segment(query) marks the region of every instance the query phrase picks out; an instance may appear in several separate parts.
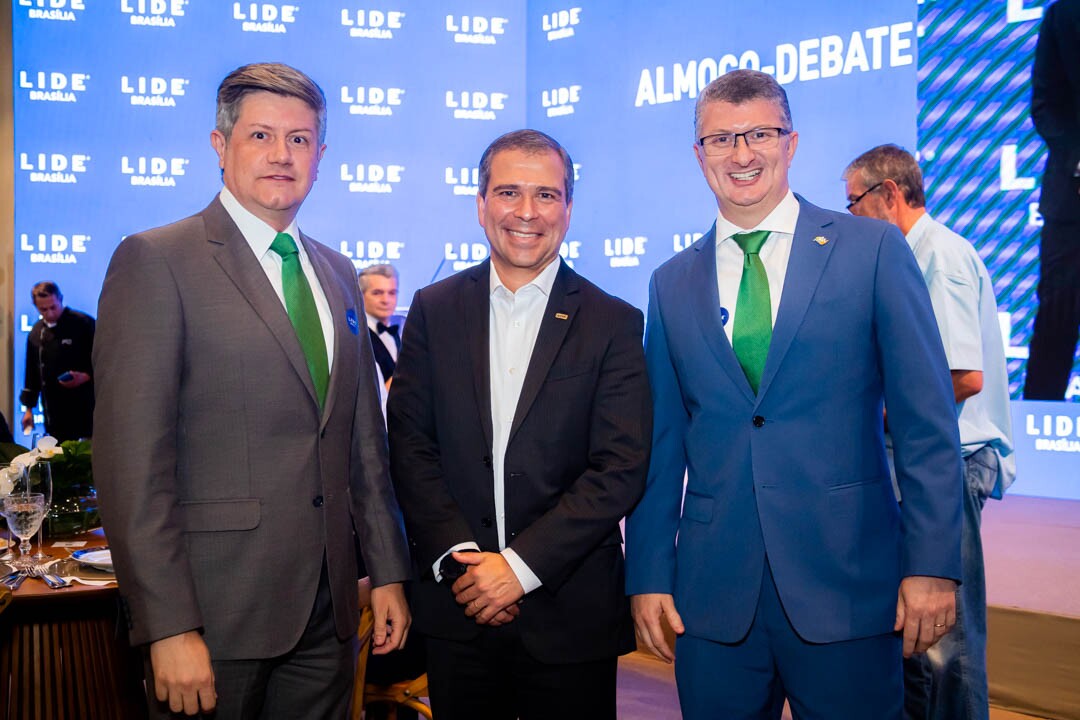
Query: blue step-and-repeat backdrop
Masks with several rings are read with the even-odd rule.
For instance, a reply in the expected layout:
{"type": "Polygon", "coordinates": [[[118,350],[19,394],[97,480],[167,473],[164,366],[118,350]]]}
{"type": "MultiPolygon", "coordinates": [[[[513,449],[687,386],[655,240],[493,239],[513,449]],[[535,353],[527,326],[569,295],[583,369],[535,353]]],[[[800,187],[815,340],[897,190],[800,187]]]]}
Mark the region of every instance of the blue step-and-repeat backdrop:
{"type": "MultiPolygon", "coordinates": [[[[298,219],[304,231],[351,258],[357,267],[391,261],[400,271],[403,304],[416,289],[486,258],[487,246],[474,212],[478,158],[488,142],[507,130],[528,126],[549,132],[570,150],[578,179],[573,220],[562,257],[606,289],[644,308],[650,271],[705,232],[717,211],[692,154],[694,100],[712,77],[745,66],[774,74],[787,89],[800,142],[792,173],[792,187],[813,202],[838,209],[845,203],[841,171],[854,156],[877,143],[895,142],[921,153],[932,213],[976,244],[994,277],[1014,396],[1018,398],[1035,307],[1038,230],[1038,182],[1045,151],[1028,118],[1028,80],[1043,1],[842,0],[811,6],[799,0],[767,0],[753,4],[642,0],[419,0],[251,2],[197,0],[14,0],[15,220],[15,388],[22,387],[26,334],[37,318],[29,288],[45,278],[59,283],[68,305],[94,314],[100,285],[112,251],[124,235],[175,220],[204,208],[221,186],[216,158],[209,142],[217,83],[232,69],[247,62],[277,60],[297,66],[321,84],[328,99],[328,148],[315,186],[298,219]]],[[[1074,452],[1080,450],[1080,421],[1075,404],[1014,403],[1020,473],[1016,492],[1080,498],[1074,452]]],[[[1080,397],[1080,376],[1074,375],[1069,397],[1080,397]]]]}

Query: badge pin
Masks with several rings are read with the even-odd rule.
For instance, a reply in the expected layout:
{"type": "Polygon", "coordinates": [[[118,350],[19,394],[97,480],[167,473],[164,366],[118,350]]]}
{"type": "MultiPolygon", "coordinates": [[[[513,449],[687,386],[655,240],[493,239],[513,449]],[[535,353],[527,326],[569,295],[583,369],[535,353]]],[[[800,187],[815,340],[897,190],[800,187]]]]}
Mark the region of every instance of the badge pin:
{"type": "Polygon", "coordinates": [[[561,320],[567,320],[569,319],[569,315],[564,313],[559,312],[555,314],[555,318],[561,320]]]}
{"type": "Polygon", "coordinates": [[[346,319],[347,325],[352,334],[357,335],[359,334],[359,323],[357,314],[355,309],[349,308],[346,313],[346,319]]]}
{"type": "Polygon", "coordinates": [[[819,236],[814,237],[813,241],[820,246],[823,246],[829,242],[829,239],[824,236],[819,236]]]}

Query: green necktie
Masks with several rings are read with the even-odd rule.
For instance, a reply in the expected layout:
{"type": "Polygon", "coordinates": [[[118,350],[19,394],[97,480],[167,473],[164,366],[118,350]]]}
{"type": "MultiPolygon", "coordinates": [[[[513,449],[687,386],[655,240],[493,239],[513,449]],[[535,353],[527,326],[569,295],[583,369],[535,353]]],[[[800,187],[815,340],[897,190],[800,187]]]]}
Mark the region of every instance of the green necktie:
{"type": "Polygon", "coordinates": [[[324,406],[329,376],[328,360],[324,335],[312,291],[302,268],[296,244],[290,234],[278,232],[270,249],[282,258],[282,282],[287,312],[302,347],[318,398],[320,407],[324,406]]]}
{"type": "Polygon", "coordinates": [[[771,300],[766,270],[759,256],[759,251],[769,235],[769,231],[760,230],[752,232],[736,234],[732,238],[744,252],[744,260],[736,307],[732,338],[733,349],[755,394],[758,390],[768,351],[772,332],[771,300]]]}

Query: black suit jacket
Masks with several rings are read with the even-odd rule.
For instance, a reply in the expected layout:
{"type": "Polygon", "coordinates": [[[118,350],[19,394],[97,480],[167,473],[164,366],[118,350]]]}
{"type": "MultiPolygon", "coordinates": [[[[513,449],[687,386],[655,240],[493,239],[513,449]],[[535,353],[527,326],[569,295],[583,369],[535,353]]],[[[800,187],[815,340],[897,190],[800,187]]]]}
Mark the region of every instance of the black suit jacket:
{"type": "Polygon", "coordinates": [[[1080,155],[1080,0],[1059,0],[1046,9],[1038,40],[1032,74],[1032,118],[1037,131],[1047,144],[1049,152],[1042,183],[1039,211],[1050,221],[1080,223],[1080,177],[1076,176],[1080,155]]]}
{"type": "MultiPolygon", "coordinates": [[[[516,622],[526,649],[541,662],[575,662],[611,657],[634,648],[625,587],[619,522],[642,496],[650,449],[652,414],[642,346],[642,312],[603,292],[564,265],[559,270],[546,307],[513,422],[505,462],[507,541],[544,584],[524,598],[516,622]]],[[[474,540],[483,551],[499,551],[494,511],[489,363],[489,261],[415,293],[388,404],[392,475],[405,518],[418,578],[412,600],[416,627],[429,635],[461,641],[473,639],[481,630],[454,600],[448,583],[436,584],[430,566],[453,545],[474,540]]]]}

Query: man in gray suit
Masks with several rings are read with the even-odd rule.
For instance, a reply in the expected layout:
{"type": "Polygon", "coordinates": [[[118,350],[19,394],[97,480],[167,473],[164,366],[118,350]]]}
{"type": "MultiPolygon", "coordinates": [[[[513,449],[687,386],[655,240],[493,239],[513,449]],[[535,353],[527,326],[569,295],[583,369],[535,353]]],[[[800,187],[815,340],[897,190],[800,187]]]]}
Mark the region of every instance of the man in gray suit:
{"type": "Polygon", "coordinates": [[[130,236],[117,248],[104,281],[93,361],[97,383],[94,472],[133,644],[149,645],[148,691],[160,710],[193,714],[215,708],[219,718],[344,717],[355,658],[358,617],[355,533],[374,584],[375,644],[381,653],[402,647],[411,621],[400,584],[409,572],[400,512],[388,479],[386,442],[374,365],[359,289],[350,262],[300,233],[294,218],[313,184],[325,146],[325,98],[308,76],[282,64],[238,67],[219,86],[216,127],[210,139],[220,159],[224,188],[203,212],[171,225],[130,236]]]}

